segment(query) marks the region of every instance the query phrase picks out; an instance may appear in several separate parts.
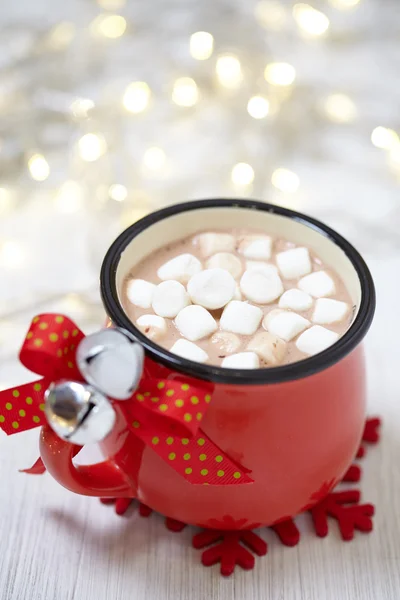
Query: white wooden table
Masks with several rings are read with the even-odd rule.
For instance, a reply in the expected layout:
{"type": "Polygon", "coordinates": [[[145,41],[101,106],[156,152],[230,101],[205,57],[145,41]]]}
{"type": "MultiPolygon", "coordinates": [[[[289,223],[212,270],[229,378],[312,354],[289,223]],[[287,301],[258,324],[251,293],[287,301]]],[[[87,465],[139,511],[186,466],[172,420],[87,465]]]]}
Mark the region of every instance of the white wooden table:
{"type": "MultiPolygon", "coordinates": [[[[37,431],[8,438],[0,433],[0,600],[146,600],[202,600],[209,597],[218,600],[321,600],[397,600],[400,596],[400,395],[398,385],[399,355],[396,339],[400,339],[400,319],[396,318],[399,310],[395,293],[399,286],[392,273],[400,270],[400,257],[370,260],[378,291],[378,312],[366,344],[368,364],[370,413],[382,415],[383,421],[382,440],[378,446],[369,448],[366,458],[362,461],[364,474],[361,486],[363,500],[376,504],[373,534],[356,533],[354,541],[345,544],[340,540],[335,522],[331,522],[330,535],[324,539],[315,538],[307,518],[297,520],[303,537],[296,548],[283,547],[272,532],[263,529],[260,534],[268,543],[268,556],[256,559],[255,570],[246,573],[238,568],[230,579],[221,578],[218,566],[206,569],[200,563],[200,551],[191,548],[192,527],[177,535],[166,530],[161,517],[141,518],[135,508],[123,517],[115,516],[112,507],[102,505],[95,499],[76,496],[60,487],[48,476],[29,476],[18,473],[18,469],[29,466],[37,456],[37,431]]],[[[14,379],[22,375],[17,366],[9,365],[14,379]]]]}

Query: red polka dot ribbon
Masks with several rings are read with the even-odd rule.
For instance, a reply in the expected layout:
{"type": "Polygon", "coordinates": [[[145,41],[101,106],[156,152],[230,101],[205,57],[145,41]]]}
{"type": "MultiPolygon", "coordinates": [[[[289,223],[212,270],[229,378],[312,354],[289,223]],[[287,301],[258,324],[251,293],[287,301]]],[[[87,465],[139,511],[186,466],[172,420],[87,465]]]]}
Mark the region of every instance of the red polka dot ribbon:
{"type": "MultiPolygon", "coordinates": [[[[149,447],[177,472],[192,484],[229,485],[252,483],[248,470],[230,458],[199,428],[211,401],[210,386],[204,382],[193,385],[190,381],[143,379],[130,400],[117,403],[130,429],[135,435],[138,441],[135,471],[139,471],[144,447],[149,447]]],[[[20,353],[20,361],[29,369],[44,377],[40,380],[0,392],[0,428],[9,434],[25,431],[46,423],[44,412],[44,394],[50,383],[60,379],[84,381],[76,363],[76,348],[84,335],[71,320],[62,315],[42,314],[33,319],[20,353]]]]}
{"type": "Polygon", "coordinates": [[[131,429],[144,444],[152,449],[177,472],[192,484],[227,485],[250,483],[254,481],[248,475],[249,471],[232,460],[199,428],[211,400],[207,386],[195,385],[181,381],[143,379],[133,397],[136,402],[120,403],[120,407],[123,411],[127,422],[131,429]]]}
{"type": "Polygon", "coordinates": [[[21,363],[31,371],[44,377],[40,380],[0,392],[0,428],[4,430],[7,435],[31,429],[46,423],[44,412],[44,393],[52,381],[64,378],[74,380],[82,381],[82,377],[76,365],[75,354],[77,346],[84,336],[81,330],[66,316],[51,314],[43,314],[35,317],[32,321],[19,355],[21,363]]]}

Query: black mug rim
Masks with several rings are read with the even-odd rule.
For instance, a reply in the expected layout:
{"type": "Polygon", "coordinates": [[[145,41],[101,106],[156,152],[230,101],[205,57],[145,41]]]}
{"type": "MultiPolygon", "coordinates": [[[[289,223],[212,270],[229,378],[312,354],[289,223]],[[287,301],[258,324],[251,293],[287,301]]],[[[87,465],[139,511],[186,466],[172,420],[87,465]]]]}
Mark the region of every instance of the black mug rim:
{"type": "Polygon", "coordinates": [[[284,382],[304,378],[324,370],[338,362],[353,350],[362,340],[370,327],[375,311],[375,290],[373,280],[365,261],[354,247],[344,238],[334,230],[317,220],[301,213],[285,208],[254,200],[238,199],[210,199],[193,201],[172,205],[152,213],[136,222],[120,234],[107,251],[101,267],[100,282],[101,297],[107,313],[114,325],[128,330],[144,348],[146,355],[156,362],[189,376],[217,383],[247,385],[258,385],[284,382]],[[157,222],[180,213],[194,210],[221,207],[244,208],[267,212],[290,218],[317,231],[341,248],[352,264],[358,276],[361,288],[361,302],[357,316],[348,330],[337,342],[322,352],[300,361],[281,366],[254,370],[240,369],[230,369],[194,362],[175,355],[150,340],[137,329],[127,316],[119,300],[116,282],[116,274],[121,255],[132,239],[157,222]]]}

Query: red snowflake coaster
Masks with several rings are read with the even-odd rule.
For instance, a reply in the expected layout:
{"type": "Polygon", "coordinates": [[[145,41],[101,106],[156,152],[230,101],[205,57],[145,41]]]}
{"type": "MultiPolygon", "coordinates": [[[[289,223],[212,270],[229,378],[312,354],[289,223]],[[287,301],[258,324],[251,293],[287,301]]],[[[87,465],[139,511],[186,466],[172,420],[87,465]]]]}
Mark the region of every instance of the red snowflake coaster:
{"type": "MultiPolygon", "coordinates": [[[[218,521],[209,524],[214,529],[206,529],[194,535],[192,543],[194,548],[203,550],[201,557],[203,566],[210,566],[220,563],[220,573],[225,576],[231,575],[237,565],[246,570],[254,568],[255,556],[264,556],[268,549],[265,541],[251,529],[241,530],[218,530],[218,521]]],[[[328,519],[336,520],[343,540],[348,541],[353,539],[356,531],[367,533],[373,529],[372,517],[375,511],[372,504],[360,504],[360,491],[352,489],[338,492],[326,492],[331,488],[328,482],[316,494],[320,500],[315,506],[303,508],[310,514],[316,535],[324,538],[328,533],[328,519]]],[[[300,542],[300,533],[293,518],[288,518],[271,527],[282,544],[293,547],[300,542]]],[[[376,444],[379,440],[380,418],[370,418],[366,422],[361,445],[356,458],[365,457],[366,449],[365,444],[376,444]]],[[[362,472],[358,464],[352,464],[344,476],[342,482],[352,483],[360,481],[362,472]]],[[[124,514],[133,499],[104,499],[105,503],[115,502],[116,514],[124,514]]],[[[178,532],[185,528],[185,524],[167,517],[165,521],[166,527],[172,531],[178,532]]],[[[245,522],[235,522],[228,514],[223,520],[224,527],[230,523],[237,528],[249,524],[245,522]]],[[[142,516],[149,516],[152,511],[147,506],[140,504],[139,511],[142,516]]],[[[254,522],[250,527],[255,529],[260,525],[254,522]]]]}
{"type": "Polygon", "coordinates": [[[194,548],[199,549],[212,546],[202,553],[202,564],[205,566],[211,566],[220,563],[220,568],[221,574],[227,576],[232,574],[237,564],[247,570],[254,568],[255,558],[251,552],[258,556],[264,556],[267,552],[267,543],[251,530],[235,531],[227,531],[209,530],[207,529],[195,535],[192,542],[194,548]]]}

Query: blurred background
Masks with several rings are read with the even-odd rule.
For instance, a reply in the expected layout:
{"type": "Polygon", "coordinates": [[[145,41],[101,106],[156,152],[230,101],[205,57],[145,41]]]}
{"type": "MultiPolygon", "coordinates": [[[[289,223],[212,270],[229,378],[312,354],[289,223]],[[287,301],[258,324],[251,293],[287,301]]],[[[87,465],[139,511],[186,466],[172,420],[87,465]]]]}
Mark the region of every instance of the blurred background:
{"type": "Polygon", "coordinates": [[[183,200],[217,196],[253,197],[306,212],[330,224],[356,245],[366,258],[379,282],[397,271],[400,263],[400,189],[400,15],[398,0],[310,0],[311,4],[280,0],[68,0],[21,0],[0,5],[0,384],[2,388],[33,377],[16,362],[16,354],[33,315],[41,310],[63,312],[74,318],[86,332],[97,328],[105,319],[98,292],[99,267],[108,245],[121,230],[154,209],[183,200]]]}

